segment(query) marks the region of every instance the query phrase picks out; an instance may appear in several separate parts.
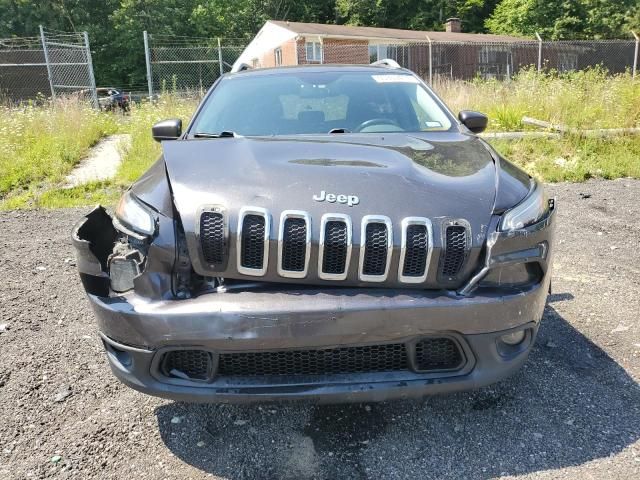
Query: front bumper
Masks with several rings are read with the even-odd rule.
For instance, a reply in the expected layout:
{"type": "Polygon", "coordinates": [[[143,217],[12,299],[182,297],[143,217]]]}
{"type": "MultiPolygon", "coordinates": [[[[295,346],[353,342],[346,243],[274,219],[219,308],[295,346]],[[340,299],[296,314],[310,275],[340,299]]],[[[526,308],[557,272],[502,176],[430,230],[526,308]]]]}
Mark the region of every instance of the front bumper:
{"type": "Polygon", "coordinates": [[[175,400],[209,402],[241,402],[308,399],[319,402],[378,401],[471,389],[494,383],[515,371],[524,363],[533,343],[544,306],[548,286],[547,282],[509,294],[481,290],[474,296],[462,297],[442,292],[389,292],[377,290],[304,290],[212,293],[193,300],[150,302],[134,294],[113,298],[89,296],[96,314],[111,367],[116,376],[127,385],[146,393],[175,400]],[[272,382],[263,378],[217,378],[211,383],[184,382],[180,384],[165,382],[157,372],[158,359],[167,348],[200,348],[216,352],[270,351],[404,342],[430,335],[447,335],[455,338],[463,348],[466,359],[464,367],[453,373],[388,372],[327,375],[311,380],[293,377],[272,382]],[[505,354],[501,347],[500,336],[515,330],[526,330],[525,341],[505,354]]]}
{"type": "MultiPolygon", "coordinates": [[[[135,290],[125,294],[109,296],[108,277],[101,262],[100,248],[83,237],[102,238],[89,232],[74,231],[73,239],[78,255],[78,266],[96,316],[112,370],[125,384],[148,394],[184,401],[219,402],[243,402],[306,399],[321,402],[377,401],[472,389],[493,383],[516,371],[524,362],[533,344],[549,290],[553,212],[546,220],[520,231],[491,233],[488,237],[485,267],[458,293],[446,291],[368,288],[321,288],[276,284],[203,294],[195,298],[176,300],[142,293],[171,291],[170,275],[140,275],[135,290]],[[403,343],[407,344],[427,336],[447,336],[455,339],[464,352],[465,364],[457,371],[422,373],[408,369],[404,371],[273,378],[215,376],[209,383],[167,381],[158,372],[159,359],[167,349],[201,349],[215,354],[319,349],[403,343]],[[490,288],[481,284],[482,277],[493,268],[536,261],[542,268],[542,276],[538,283],[517,288],[500,285],[490,288]],[[517,347],[505,349],[500,337],[518,330],[526,331],[525,338],[517,347]]],[[[173,258],[150,252],[149,258],[156,262],[147,267],[150,272],[171,271],[173,258]]],[[[97,211],[91,224],[98,232],[108,221],[104,212],[97,211]]],[[[163,233],[151,246],[159,251],[163,233]]]]}

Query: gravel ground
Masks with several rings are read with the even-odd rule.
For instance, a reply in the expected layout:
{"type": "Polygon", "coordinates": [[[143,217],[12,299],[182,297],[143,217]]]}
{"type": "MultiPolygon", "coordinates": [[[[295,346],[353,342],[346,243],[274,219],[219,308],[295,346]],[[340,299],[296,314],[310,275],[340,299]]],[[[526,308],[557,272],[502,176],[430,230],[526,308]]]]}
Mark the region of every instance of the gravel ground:
{"type": "Polygon", "coordinates": [[[640,310],[640,182],[629,180],[550,186],[559,201],[559,224],[554,276],[554,293],[550,298],[537,345],[525,367],[511,379],[475,392],[385,404],[330,406],[303,404],[248,406],[187,405],[148,397],[120,385],[110,373],[97,336],[92,314],[76,276],[69,233],[81,210],[1,212],[0,291],[0,478],[212,478],[248,479],[307,478],[481,478],[508,477],[543,478],[640,478],[640,324],[637,317],[640,310]]]}

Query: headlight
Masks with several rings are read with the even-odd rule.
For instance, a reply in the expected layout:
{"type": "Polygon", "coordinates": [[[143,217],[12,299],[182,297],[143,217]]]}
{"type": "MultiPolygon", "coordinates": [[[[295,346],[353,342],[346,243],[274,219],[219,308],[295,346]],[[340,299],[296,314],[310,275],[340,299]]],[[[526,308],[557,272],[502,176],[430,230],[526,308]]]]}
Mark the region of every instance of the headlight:
{"type": "Polygon", "coordinates": [[[550,208],[549,200],[540,184],[536,183],[532,192],[519,204],[504,214],[499,227],[500,231],[505,231],[521,229],[542,219],[548,212],[550,208]]]}
{"type": "Polygon", "coordinates": [[[130,228],[135,232],[148,235],[152,235],[155,231],[155,224],[154,219],[150,211],[144,206],[128,190],[122,197],[116,209],[115,213],[117,220],[121,222],[124,226],[130,228]]]}

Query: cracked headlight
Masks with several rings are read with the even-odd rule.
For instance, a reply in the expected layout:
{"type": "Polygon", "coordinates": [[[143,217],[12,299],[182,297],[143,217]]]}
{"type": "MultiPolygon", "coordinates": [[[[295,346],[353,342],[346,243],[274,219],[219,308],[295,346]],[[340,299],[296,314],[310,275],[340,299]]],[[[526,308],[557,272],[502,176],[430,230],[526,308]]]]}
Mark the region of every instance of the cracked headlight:
{"type": "Polygon", "coordinates": [[[524,200],[519,204],[505,213],[502,218],[499,229],[502,231],[507,231],[521,229],[537,222],[546,216],[550,209],[550,201],[544,191],[543,187],[536,182],[534,188],[524,200]]]}
{"type": "Polygon", "coordinates": [[[115,212],[116,219],[124,226],[132,230],[137,233],[147,235],[152,235],[155,231],[155,222],[151,212],[133,195],[128,190],[121,198],[115,212]]]}

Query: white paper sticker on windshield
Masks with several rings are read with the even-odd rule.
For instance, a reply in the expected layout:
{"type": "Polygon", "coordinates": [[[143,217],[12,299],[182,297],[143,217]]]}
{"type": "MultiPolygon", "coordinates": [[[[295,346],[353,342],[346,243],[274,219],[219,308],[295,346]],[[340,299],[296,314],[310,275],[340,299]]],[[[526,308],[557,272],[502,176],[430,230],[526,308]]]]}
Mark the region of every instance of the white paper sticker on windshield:
{"type": "Polygon", "coordinates": [[[378,83],[410,83],[415,84],[419,83],[415,77],[411,75],[401,75],[388,74],[384,75],[372,75],[372,78],[378,83]]]}

